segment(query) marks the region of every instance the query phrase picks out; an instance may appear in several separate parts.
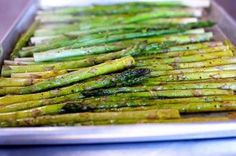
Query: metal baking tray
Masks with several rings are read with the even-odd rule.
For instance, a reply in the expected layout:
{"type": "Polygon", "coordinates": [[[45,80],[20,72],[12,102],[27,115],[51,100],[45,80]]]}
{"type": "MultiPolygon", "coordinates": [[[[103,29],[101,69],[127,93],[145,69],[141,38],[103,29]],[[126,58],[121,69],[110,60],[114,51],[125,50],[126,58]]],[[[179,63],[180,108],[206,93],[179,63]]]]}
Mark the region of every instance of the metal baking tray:
{"type": "MultiPolygon", "coordinates": [[[[180,140],[197,139],[236,137],[236,122],[232,121],[230,122],[198,123],[164,124],[145,124],[125,125],[103,126],[86,126],[64,127],[44,127],[22,128],[0,128],[0,145],[44,145],[67,144],[87,144],[110,143],[140,142],[155,141],[180,140]]],[[[223,40],[226,36],[234,43],[236,43],[236,22],[213,0],[209,11],[208,18],[217,22],[219,27],[214,28],[216,40],[223,40]]],[[[31,4],[22,16],[15,23],[5,37],[1,42],[2,47],[1,48],[4,55],[1,56],[1,61],[8,56],[12,46],[16,40],[15,35],[21,33],[32,20],[37,9],[36,4],[32,3],[31,4]],[[19,21],[23,27],[19,31],[19,21]]],[[[75,2],[80,3],[80,0],[75,2]]]]}

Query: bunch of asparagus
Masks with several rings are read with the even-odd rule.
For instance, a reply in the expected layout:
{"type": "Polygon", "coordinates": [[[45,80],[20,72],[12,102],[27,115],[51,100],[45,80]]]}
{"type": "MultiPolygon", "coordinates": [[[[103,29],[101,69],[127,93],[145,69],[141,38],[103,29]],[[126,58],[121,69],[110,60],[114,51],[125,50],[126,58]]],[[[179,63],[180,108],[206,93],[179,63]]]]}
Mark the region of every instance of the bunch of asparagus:
{"type": "Polygon", "coordinates": [[[163,2],[137,2],[108,5],[100,5],[85,7],[59,8],[39,11],[35,21],[25,33],[21,36],[11,54],[11,60],[5,60],[1,71],[0,88],[0,126],[4,127],[13,126],[79,125],[119,124],[142,123],[224,121],[235,119],[231,112],[236,110],[236,97],[233,93],[236,89],[236,58],[234,54],[235,46],[229,41],[224,42],[214,40],[213,32],[204,30],[213,26],[214,22],[201,20],[203,8],[208,6],[208,0],[190,7],[190,3],[184,3],[180,0],[176,0],[171,3],[163,2]],[[201,113],[225,112],[210,116],[201,113]]]}

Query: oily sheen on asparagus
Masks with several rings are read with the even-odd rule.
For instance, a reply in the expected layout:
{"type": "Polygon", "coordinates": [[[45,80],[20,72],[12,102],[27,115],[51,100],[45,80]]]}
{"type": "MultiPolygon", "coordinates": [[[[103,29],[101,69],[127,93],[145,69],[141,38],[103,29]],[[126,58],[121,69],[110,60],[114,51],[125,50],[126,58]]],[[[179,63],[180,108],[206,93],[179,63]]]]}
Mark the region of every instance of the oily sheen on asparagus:
{"type": "Polygon", "coordinates": [[[208,19],[207,13],[210,1],[206,0],[190,3],[180,0],[175,0],[170,3],[162,1],[152,2],[136,2],[118,3],[107,5],[95,5],[83,7],[61,7],[38,11],[34,21],[18,40],[10,55],[10,59],[5,59],[1,70],[0,87],[0,127],[58,126],[129,124],[147,123],[204,122],[226,121],[235,120],[236,102],[236,65],[235,46],[228,40],[219,40],[215,38],[216,34],[212,27],[218,24],[208,19]]]}

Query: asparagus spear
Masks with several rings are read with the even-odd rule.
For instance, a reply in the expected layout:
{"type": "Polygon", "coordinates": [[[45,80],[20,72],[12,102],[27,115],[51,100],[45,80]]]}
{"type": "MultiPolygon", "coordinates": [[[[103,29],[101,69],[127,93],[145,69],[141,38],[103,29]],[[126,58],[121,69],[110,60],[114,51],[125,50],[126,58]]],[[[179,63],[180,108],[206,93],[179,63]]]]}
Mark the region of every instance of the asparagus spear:
{"type": "Polygon", "coordinates": [[[175,81],[158,81],[154,78],[150,77],[152,78],[149,78],[144,81],[143,81],[142,85],[148,86],[161,85],[167,84],[170,85],[180,84],[191,83],[199,83],[203,82],[205,83],[210,82],[208,83],[217,82],[234,82],[235,80],[235,78],[229,78],[217,79],[211,78],[211,79],[195,80],[191,80],[175,81]]]}
{"type": "Polygon", "coordinates": [[[231,50],[227,50],[225,51],[221,51],[212,53],[200,54],[193,55],[187,56],[183,56],[171,58],[159,59],[154,58],[146,60],[137,60],[137,66],[148,66],[154,64],[164,64],[179,63],[198,62],[208,60],[213,60],[217,58],[219,58],[233,56],[233,52],[231,50]]]}
{"type": "Polygon", "coordinates": [[[127,110],[130,111],[133,109],[134,111],[137,110],[167,109],[176,109],[180,111],[180,113],[189,113],[206,112],[210,112],[225,111],[229,110],[232,111],[236,109],[236,101],[220,101],[214,102],[216,101],[210,102],[198,102],[196,103],[192,102],[187,103],[167,103],[163,104],[157,100],[151,100],[153,101],[147,100],[148,101],[142,100],[133,100],[131,101],[126,101],[128,102],[120,101],[113,102],[93,103],[81,103],[76,101],[74,102],[69,102],[65,104],[62,108],[63,113],[71,113],[89,111],[123,111],[127,110]]]}
{"type": "Polygon", "coordinates": [[[156,36],[160,36],[170,34],[178,33],[183,32],[190,29],[194,28],[205,27],[209,27],[213,25],[213,23],[208,21],[206,22],[200,22],[192,23],[181,25],[177,28],[178,27],[174,28],[165,30],[153,31],[143,32],[129,33],[117,35],[113,35],[108,37],[103,38],[99,38],[84,42],[80,42],[80,40],[79,39],[75,40],[70,40],[66,42],[64,41],[62,42],[50,43],[50,45],[44,45],[36,46],[31,49],[30,49],[25,52],[31,53],[53,49],[68,46],[75,44],[77,48],[86,46],[90,46],[99,44],[115,42],[127,40],[136,38],[140,38],[156,36]]]}
{"type": "MultiPolygon", "coordinates": [[[[104,27],[108,27],[109,25],[104,24],[106,23],[101,24],[101,26],[95,26],[95,27],[91,25],[84,25],[80,23],[74,23],[76,24],[71,24],[60,26],[57,25],[56,27],[44,27],[36,30],[34,34],[35,36],[36,37],[32,37],[31,40],[33,43],[37,41],[37,38],[40,39],[40,37],[47,36],[51,37],[60,35],[66,33],[70,31],[83,30],[85,30],[104,27]]],[[[197,22],[199,20],[196,18],[162,18],[158,19],[153,19],[146,21],[140,23],[140,24],[155,25],[163,23],[168,23],[181,24],[185,24],[193,22],[197,22]]]]}
{"type": "MultiPolygon", "coordinates": [[[[25,87],[3,87],[5,88],[0,88],[0,95],[15,94],[21,94],[21,90],[25,89],[23,88],[25,87]]],[[[136,77],[130,80],[127,79],[126,81],[121,83],[122,84],[116,84],[119,85],[130,85],[135,84],[141,82],[148,77],[146,76],[138,76],[140,77],[136,77]]],[[[62,88],[63,92],[61,93],[65,93],[65,91],[70,92],[71,92],[70,89],[72,88],[68,87],[70,88],[62,88]]],[[[43,94],[42,93],[40,97],[51,96],[53,95],[48,95],[46,92],[46,95],[43,94]]],[[[73,89],[72,92],[75,92],[73,89]]],[[[27,97],[30,95],[26,96],[27,97]]],[[[75,87],[74,85],[73,87],[75,87]]]]}
{"type": "MultiPolygon", "coordinates": [[[[143,69],[139,70],[133,69],[135,70],[131,70],[125,71],[121,73],[109,75],[106,75],[93,80],[82,83],[76,84],[58,89],[50,90],[50,91],[33,94],[21,95],[8,96],[2,97],[0,99],[0,105],[6,105],[19,102],[36,100],[49,98],[61,96],[80,92],[84,90],[89,90],[96,89],[104,87],[118,86],[127,85],[131,85],[139,82],[146,78],[146,76],[151,72],[147,69],[143,69]]],[[[14,91],[13,94],[18,92],[19,91],[14,91]]]]}
{"type": "MultiPolygon", "coordinates": [[[[187,45],[177,45],[176,47],[176,45],[168,47],[162,48],[164,49],[154,50],[160,53],[175,52],[179,51],[194,50],[208,48],[212,48],[217,46],[221,46],[224,44],[221,42],[209,42],[197,43],[193,43],[190,41],[185,44],[187,45]]],[[[155,39],[154,40],[155,42],[155,39]]]]}
{"type": "MultiPolygon", "coordinates": [[[[126,47],[130,45],[130,44],[134,44],[138,42],[158,43],[163,42],[162,44],[173,42],[172,45],[184,44],[189,43],[199,42],[208,41],[213,37],[212,33],[202,33],[200,34],[190,34],[180,35],[176,35],[176,37],[170,37],[170,36],[149,38],[141,39],[137,39],[126,41],[121,42],[119,45],[119,46],[124,47],[126,47]]],[[[190,49],[195,49],[197,46],[198,48],[212,46],[208,44],[212,44],[214,43],[205,43],[203,44],[196,44],[188,46],[184,46],[176,47],[176,48],[181,49],[186,49],[187,47],[190,49]]],[[[64,50],[72,49],[76,49],[81,48],[81,44],[80,43],[69,46],[62,48],[51,50],[51,52],[54,51],[57,53],[64,50]]],[[[19,53],[21,57],[30,56],[34,55],[33,54],[30,50],[32,49],[32,47],[28,49],[26,49],[24,50],[19,53]]],[[[160,50],[164,48],[164,47],[160,49],[160,47],[157,52],[156,50],[158,49],[155,49],[154,53],[161,52],[165,52],[165,50],[160,50]]],[[[64,41],[58,40],[60,41],[54,41],[56,42],[62,42],[64,43],[69,41],[64,41]]],[[[91,40],[90,36],[89,38],[83,41],[84,42],[91,40]]],[[[152,54],[154,52],[152,51],[148,53],[152,54]]],[[[170,50],[174,48],[175,49],[175,47],[171,48],[170,49],[170,50]]],[[[80,42],[82,42],[81,40],[80,38],[80,42]]],[[[54,42],[53,40],[53,43],[51,44],[54,44],[54,42]]],[[[165,45],[165,49],[167,48],[165,45]]],[[[217,44],[218,43],[216,43],[213,44],[217,44]]]]}
{"type": "MultiPolygon", "coordinates": [[[[231,90],[213,89],[190,89],[186,90],[164,90],[145,92],[138,92],[122,93],[114,94],[118,96],[131,97],[156,97],[165,98],[182,97],[194,97],[198,96],[215,95],[232,95],[235,93],[231,90]]],[[[94,96],[94,94],[89,92],[83,92],[83,96],[84,95],[87,97],[94,96]]],[[[106,93],[106,95],[109,95],[109,93],[106,93]]]]}
{"type": "Polygon", "coordinates": [[[51,89],[57,87],[63,86],[93,77],[100,75],[109,73],[125,69],[126,68],[128,68],[134,65],[135,62],[133,58],[128,56],[123,58],[112,61],[106,62],[105,63],[94,66],[87,68],[81,69],[77,71],[61,75],[50,79],[44,80],[40,82],[34,84],[30,86],[20,89],[19,93],[24,94],[37,92],[46,90],[51,89]]]}
{"type": "MultiPolygon", "coordinates": [[[[234,111],[236,108],[236,102],[234,101],[228,101],[226,102],[219,102],[201,103],[196,103],[178,104],[173,104],[157,105],[151,106],[132,108],[133,111],[140,111],[158,109],[175,109],[179,110],[180,113],[191,113],[208,112],[212,112],[229,111],[234,111]]],[[[125,108],[120,108],[116,111],[129,111],[132,109],[129,107],[123,107],[125,108]]],[[[115,111],[116,109],[112,109],[112,111],[115,111]]]]}
{"type": "Polygon", "coordinates": [[[34,78],[46,79],[52,77],[53,77],[64,74],[74,71],[79,70],[77,69],[72,70],[68,69],[70,70],[61,70],[57,71],[53,70],[54,71],[39,72],[23,73],[13,73],[11,74],[11,78],[29,78],[36,79],[34,78]]]}
{"type": "MultiPolygon", "coordinates": [[[[94,56],[88,57],[84,59],[76,61],[67,62],[55,63],[43,64],[27,66],[4,66],[2,70],[2,75],[4,76],[8,76],[12,73],[30,72],[40,72],[45,71],[45,69],[53,70],[52,69],[52,67],[57,70],[66,69],[70,69],[87,66],[92,65],[97,62],[100,63],[106,60],[108,60],[121,57],[129,54],[134,56],[142,54],[143,48],[142,48],[143,46],[146,50],[151,49],[155,49],[156,53],[163,51],[159,49],[165,49],[166,45],[166,43],[162,43],[164,44],[154,45],[149,45],[145,48],[146,45],[144,44],[140,44],[139,46],[135,46],[135,47],[131,49],[129,48],[126,50],[118,52],[107,54],[101,55],[96,57],[94,56]],[[95,60],[96,61],[91,61],[91,60],[95,60]],[[9,68],[12,68],[10,71],[9,68]]],[[[162,68],[169,68],[171,69],[173,67],[166,67],[166,65],[162,65],[165,66],[162,68]]],[[[216,44],[214,43],[206,43],[206,46],[209,46],[209,44],[216,44]]],[[[191,46],[192,45],[184,46],[182,48],[186,48],[191,46]]],[[[198,47],[198,45],[193,45],[193,49],[195,47],[198,47]]],[[[175,47],[177,48],[181,48],[182,47],[175,47]]],[[[204,43],[203,47],[205,45],[204,43]]]]}
{"type": "Polygon", "coordinates": [[[9,60],[4,60],[4,65],[23,65],[34,64],[31,62],[20,62],[9,60]]]}
{"type": "Polygon", "coordinates": [[[129,107],[146,106],[154,104],[165,104],[186,103],[202,103],[206,102],[207,103],[209,102],[236,101],[236,96],[234,95],[213,96],[197,97],[182,98],[164,99],[156,99],[151,97],[147,98],[137,97],[122,97],[114,95],[101,97],[91,98],[85,98],[84,100],[84,96],[80,93],[73,93],[75,94],[71,94],[54,98],[38,100],[29,101],[16,103],[8,105],[4,105],[0,107],[0,111],[1,113],[8,112],[12,112],[29,109],[42,106],[55,104],[60,103],[65,103],[69,106],[75,104],[77,109],[80,109],[80,111],[85,111],[89,109],[96,109],[94,108],[101,109],[117,108],[121,107],[129,107]]]}
{"type": "Polygon", "coordinates": [[[209,7],[210,3],[210,1],[208,0],[201,1],[197,1],[193,3],[189,3],[188,1],[180,0],[170,0],[166,1],[162,0],[158,0],[154,2],[132,2],[120,3],[109,5],[99,5],[83,7],[75,7],[61,8],[57,9],[47,10],[43,12],[38,12],[41,14],[74,14],[76,15],[81,12],[84,13],[84,12],[87,13],[87,12],[92,13],[98,14],[96,13],[102,10],[103,11],[108,11],[106,10],[112,11],[116,14],[117,10],[127,10],[125,9],[131,10],[134,8],[143,8],[141,9],[148,8],[154,8],[158,7],[158,8],[163,6],[166,7],[183,7],[181,6],[190,7],[195,7],[199,8],[204,7],[209,7]]]}
{"type": "Polygon", "coordinates": [[[194,89],[221,89],[232,90],[236,90],[236,81],[234,82],[213,82],[209,83],[209,82],[196,83],[192,84],[190,81],[190,83],[178,84],[172,85],[171,83],[170,85],[166,84],[154,86],[143,86],[131,87],[127,87],[113,88],[96,90],[84,92],[81,93],[86,96],[99,96],[110,95],[120,93],[125,93],[134,92],[132,93],[139,92],[153,91],[168,90],[175,90],[194,89]]]}
{"type": "Polygon", "coordinates": [[[179,63],[192,62],[196,62],[208,60],[212,60],[217,58],[233,56],[233,55],[232,51],[224,51],[222,52],[208,53],[200,55],[198,53],[197,55],[183,56],[171,58],[161,59],[156,59],[142,60],[137,60],[136,66],[149,66],[153,64],[157,64],[155,65],[167,63],[169,64],[172,63],[179,63]]]}
{"type": "Polygon", "coordinates": [[[235,63],[235,57],[224,57],[222,58],[215,59],[211,60],[208,60],[200,62],[187,63],[185,64],[186,63],[180,64],[180,66],[178,67],[182,68],[201,67],[203,67],[210,66],[208,67],[220,65],[233,64],[235,63]]]}
{"type": "Polygon", "coordinates": [[[236,66],[234,64],[230,64],[228,65],[216,66],[212,67],[196,68],[191,68],[175,70],[159,71],[155,70],[156,69],[151,66],[147,68],[154,70],[151,72],[153,73],[151,74],[157,76],[168,75],[173,75],[187,73],[204,72],[208,72],[221,71],[236,70],[236,66]]]}
{"type": "MultiPolygon", "coordinates": [[[[156,81],[172,81],[193,80],[209,79],[213,78],[213,79],[230,78],[234,78],[236,75],[236,71],[232,70],[228,70],[230,71],[220,71],[204,72],[187,73],[176,74],[168,75],[166,75],[158,77],[155,78],[156,81]]],[[[151,76],[155,77],[157,75],[153,75],[156,73],[151,73],[151,76]]]]}
{"type": "Polygon", "coordinates": [[[227,50],[228,48],[225,46],[218,46],[214,47],[206,48],[190,50],[179,51],[171,52],[161,53],[157,55],[153,55],[143,56],[136,57],[136,60],[140,60],[155,59],[162,59],[178,57],[183,56],[197,55],[197,54],[201,55],[202,54],[218,52],[227,50]]]}
{"type": "Polygon", "coordinates": [[[34,22],[33,23],[25,33],[23,34],[22,35],[16,44],[11,54],[11,58],[14,58],[18,56],[18,52],[20,51],[22,47],[26,46],[27,43],[31,36],[33,36],[33,34],[35,30],[38,26],[41,23],[37,20],[34,22]]]}
{"type": "Polygon", "coordinates": [[[33,79],[31,78],[25,79],[9,78],[0,78],[0,87],[15,87],[26,86],[34,84],[34,83],[42,81],[41,79],[33,79]]]}
{"type": "MultiPolygon", "coordinates": [[[[139,25],[141,26],[133,25],[119,25],[115,27],[100,27],[93,30],[89,30],[71,31],[73,32],[69,31],[68,32],[63,34],[64,35],[44,36],[40,36],[32,38],[31,40],[37,41],[37,46],[39,41],[42,44],[51,43],[60,41],[61,43],[63,39],[64,41],[68,40],[68,37],[72,39],[79,38],[80,38],[80,42],[90,40],[92,39],[105,37],[111,35],[115,35],[134,32],[147,31],[152,31],[157,30],[174,28],[175,27],[179,25],[177,24],[159,24],[158,26],[154,25],[155,26],[149,25],[151,26],[145,26],[139,25]],[[85,36],[88,35],[90,36],[85,36]]],[[[192,35],[193,39],[195,37],[193,34],[201,34],[205,33],[205,31],[202,27],[201,29],[197,29],[189,30],[179,34],[192,34],[192,35]]],[[[183,38],[179,37],[167,36],[172,40],[176,40],[180,42],[181,43],[185,43],[188,38],[184,36],[182,37],[183,38]],[[181,40],[178,39],[180,38],[181,40]]],[[[27,56],[27,53],[20,53],[20,56],[27,56]]],[[[166,38],[161,38],[158,40],[159,42],[166,38]]],[[[23,48],[23,50],[31,49],[29,48],[31,47],[27,48],[23,48]]]]}
{"type": "MultiPolygon", "coordinates": [[[[82,37],[88,35],[94,35],[98,33],[102,33],[106,35],[109,35],[122,34],[126,32],[129,33],[133,32],[150,31],[160,30],[165,29],[169,29],[177,27],[177,28],[184,24],[165,23],[163,23],[163,24],[153,25],[150,24],[149,26],[140,24],[141,25],[122,25],[106,27],[96,28],[88,30],[72,31],[70,31],[62,35],[64,35],[73,38],[82,37]]],[[[200,29],[194,29],[184,32],[180,34],[198,34],[205,33],[205,30],[202,28],[198,28],[200,29]]],[[[59,35],[58,38],[60,37],[59,35]]]]}
{"type": "Polygon", "coordinates": [[[154,18],[166,17],[170,18],[168,17],[200,17],[202,13],[202,10],[200,9],[187,9],[179,10],[181,9],[175,10],[176,9],[166,10],[162,10],[158,9],[151,12],[140,14],[137,15],[133,17],[128,18],[124,20],[124,23],[134,23],[154,18]]]}
{"type": "MultiPolygon", "coordinates": [[[[3,66],[2,71],[2,75],[5,76],[10,76],[10,74],[15,73],[34,72],[39,72],[55,70],[73,69],[77,68],[86,67],[94,65],[105,62],[106,61],[111,60],[122,57],[122,56],[126,56],[133,53],[137,48],[138,47],[132,47],[118,52],[112,53],[110,53],[96,57],[93,57],[82,60],[74,61],[60,62],[56,63],[42,64],[36,65],[38,64],[33,65],[17,66],[3,66]],[[10,71],[9,69],[10,67],[10,71]]],[[[136,53],[138,53],[141,49],[138,51],[137,49],[136,53]]]]}
{"type": "Polygon", "coordinates": [[[159,8],[164,6],[165,7],[171,7],[169,8],[176,7],[180,7],[184,6],[193,7],[208,7],[210,3],[209,2],[208,0],[201,1],[199,2],[189,3],[185,1],[180,0],[162,1],[158,0],[160,1],[150,2],[131,2],[116,4],[108,5],[102,6],[104,5],[95,6],[83,7],[74,7],[55,9],[49,10],[41,12],[39,12],[39,15],[57,14],[62,15],[68,15],[66,14],[73,15],[82,15],[80,16],[89,15],[104,15],[117,14],[132,13],[136,13],[136,10],[144,9],[140,11],[142,11],[146,9],[153,9],[157,7],[159,8]]]}
{"type": "Polygon", "coordinates": [[[95,22],[101,23],[107,20],[109,24],[122,23],[131,23],[143,21],[155,18],[162,18],[181,17],[200,17],[202,13],[202,9],[194,8],[159,8],[159,9],[149,12],[141,14],[134,15],[132,14],[119,15],[115,14],[107,16],[103,15],[104,16],[84,16],[64,15],[54,15],[38,16],[37,19],[41,21],[43,23],[56,23],[67,22],[65,23],[72,22],[79,22],[84,23],[90,21],[91,24],[97,23],[95,22]]]}
{"type": "Polygon", "coordinates": [[[19,62],[23,62],[21,61],[26,62],[33,62],[35,60],[32,58],[27,58],[29,57],[25,58],[14,58],[14,61],[19,62]]]}
{"type": "MultiPolygon", "coordinates": [[[[175,104],[192,103],[201,103],[218,102],[231,101],[235,101],[236,97],[235,95],[224,95],[210,96],[196,97],[178,98],[162,99],[158,99],[154,97],[143,97],[145,98],[140,97],[136,97],[124,96],[121,100],[121,96],[113,95],[109,96],[106,96],[90,98],[80,99],[82,100],[75,99],[75,101],[71,101],[66,104],[63,108],[69,106],[68,109],[80,109],[80,111],[85,111],[91,109],[107,109],[111,108],[128,107],[148,106],[155,105],[175,104]]],[[[123,95],[125,94],[120,94],[123,95]]]]}
{"type": "Polygon", "coordinates": [[[23,110],[29,109],[37,107],[41,107],[42,106],[55,104],[59,103],[63,103],[69,101],[79,100],[83,98],[84,96],[80,93],[73,93],[75,94],[71,94],[63,96],[47,99],[42,99],[30,101],[21,102],[8,105],[4,105],[0,107],[0,112],[2,113],[9,112],[13,112],[23,110]]]}
{"type": "Polygon", "coordinates": [[[57,114],[61,109],[64,105],[65,104],[55,104],[57,105],[52,105],[40,107],[32,109],[26,110],[15,112],[4,113],[0,113],[0,123],[1,121],[14,120],[22,118],[33,117],[34,117],[50,114],[57,114]]]}
{"type": "MultiPolygon", "coordinates": [[[[112,107],[116,108],[118,107],[117,103],[118,103],[122,104],[119,106],[122,107],[127,106],[125,107],[138,106],[136,105],[131,105],[133,104],[128,102],[130,98],[130,102],[137,101],[142,105],[137,105],[139,106],[145,106],[145,104],[146,102],[146,105],[150,105],[151,103],[160,104],[166,104],[185,103],[202,103],[207,102],[205,103],[212,102],[217,102],[230,101],[234,101],[236,100],[236,96],[234,95],[219,95],[207,96],[195,97],[177,98],[173,98],[161,99],[153,97],[145,97],[144,95],[144,98],[140,97],[125,96],[121,101],[121,97],[116,95],[109,95],[111,96],[106,96],[90,98],[86,98],[81,100],[77,100],[74,102],[81,103],[81,105],[84,105],[92,107],[99,105],[100,107],[99,106],[100,109],[108,107],[112,107]],[[113,106],[109,106],[110,103],[113,106]]],[[[123,95],[125,94],[120,94],[123,95]]]]}
{"type": "MultiPolygon", "coordinates": [[[[159,70],[173,70],[189,68],[194,68],[211,67],[223,65],[234,64],[235,62],[235,57],[221,57],[223,58],[218,58],[210,60],[207,60],[198,62],[176,63],[170,64],[166,64],[152,65],[152,69],[159,70]]],[[[139,66],[145,68],[148,66],[139,66]]],[[[149,65],[148,67],[150,67],[149,65]]]]}
{"type": "MultiPolygon", "coordinates": [[[[40,53],[35,53],[33,54],[35,59],[33,60],[38,61],[56,60],[60,59],[61,60],[71,59],[69,58],[67,58],[72,56],[71,60],[76,60],[90,57],[91,56],[85,57],[81,57],[81,55],[90,54],[94,52],[92,51],[100,50],[99,47],[96,46],[96,47],[87,48],[83,49],[57,49],[44,52],[40,53]],[[76,58],[74,56],[80,56],[76,58]],[[42,60],[39,59],[44,59],[42,60]]],[[[195,42],[207,41],[211,39],[213,35],[211,34],[213,33],[202,33],[204,34],[184,35],[177,35],[174,37],[170,38],[169,36],[154,38],[142,40],[137,40],[140,42],[145,42],[156,43],[156,42],[160,43],[164,45],[166,41],[167,42],[173,42],[175,45],[178,44],[188,43],[195,42]]],[[[108,51],[111,50],[106,48],[114,46],[121,49],[126,47],[127,45],[125,44],[123,45],[117,45],[119,46],[114,45],[101,47],[102,50],[98,53],[104,53],[108,50],[108,51]],[[102,49],[105,48],[105,50],[102,49]]],[[[147,55],[154,53],[154,54],[159,53],[163,53],[162,47],[161,49],[158,45],[159,49],[155,49],[154,51],[147,50],[146,55],[149,54],[147,55]]],[[[134,41],[133,41],[134,44],[136,42],[134,41]]],[[[131,43],[129,44],[132,44],[132,41],[131,43]]],[[[97,53],[93,53],[95,54],[97,54],[97,53]]],[[[120,49],[115,49],[118,50],[120,49]]]]}
{"type": "Polygon", "coordinates": [[[39,53],[34,53],[33,56],[35,61],[38,62],[47,61],[51,61],[63,58],[70,57],[85,55],[92,54],[98,54],[105,53],[109,52],[122,50],[125,47],[120,46],[107,45],[103,46],[99,46],[86,48],[74,49],[62,50],[58,52],[55,53],[55,51],[51,51],[39,53]]]}
{"type": "MultiPolygon", "coordinates": [[[[171,52],[176,52],[178,55],[178,51],[182,50],[187,52],[185,54],[189,53],[186,51],[193,50],[199,50],[199,54],[200,53],[200,49],[202,50],[206,48],[209,49],[207,48],[212,49],[208,51],[213,51],[218,47],[219,47],[219,52],[221,46],[223,51],[224,50],[223,47],[224,47],[221,42],[207,42],[190,44],[186,44],[187,43],[192,43],[192,41],[200,42],[201,41],[205,41],[211,39],[211,34],[206,33],[204,34],[199,34],[194,37],[193,36],[189,37],[185,44],[187,45],[175,46],[179,39],[175,41],[174,39],[173,42],[175,43],[168,46],[159,46],[159,50],[157,47],[153,52],[148,51],[147,55],[149,53],[150,53],[150,57],[155,58],[152,54],[157,54],[158,52],[158,56],[162,57],[160,56],[167,54],[169,57],[169,54],[176,54],[171,52]]],[[[86,59],[92,57],[97,56],[95,55],[88,55],[86,56],[72,57],[60,59],[60,61],[70,61],[86,59]]],[[[34,61],[34,58],[18,58],[14,60],[17,62],[24,63],[25,61],[27,65],[28,60],[27,59],[31,60],[29,61],[34,61]]],[[[167,36],[166,40],[166,41],[163,40],[164,42],[158,45],[165,45],[165,42],[169,42],[167,40],[169,40],[167,36]]],[[[147,42],[153,42],[156,40],[152,38],[151,39],[147,39],[147,42]]],[[[142,58],[149,57],[147,56],[140,56],[142,57],[137,57],[137,59],[142,58]]],[[[55,53],[61,50],[56,48],[55,53]]],[[[140,41],[141,42],[146,40],[139,40],[136,42],[140,41]]],[[[126,44],[129,45],[133,43],[131,42],[129,43],[126,44]]],[[[206,50],[207,53],[208,50],[206,50]]],[[[30,63],[33,64],[35,63],[30,63]]]]}
{"type": "Polygon", "coordinates": [[[75,123],[89,121],[113,120],[122,119],[128,120],[131,119],[168,119],[179,118],[180,116],[177,110],[152,110],[150,111],[141,111],[121,112],[116,112],[110,113],[112,112],[94,113],[80,113],[68,114],[49,116],[45,116],[34,118],[29,118],[10,121],[3,123],[1,123],[1,126],[31,126],[50,125],[54,125],[62,123],[75,123]]]}

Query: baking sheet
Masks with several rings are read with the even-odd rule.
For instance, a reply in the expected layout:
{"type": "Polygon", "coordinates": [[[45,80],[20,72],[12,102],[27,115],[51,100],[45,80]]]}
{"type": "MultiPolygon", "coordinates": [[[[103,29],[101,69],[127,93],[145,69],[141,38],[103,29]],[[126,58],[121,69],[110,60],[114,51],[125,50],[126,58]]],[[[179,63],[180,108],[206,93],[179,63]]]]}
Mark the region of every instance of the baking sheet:
{"type": "MultiPolygon", "coordinates": [[[[0,145],[24,145],[59,144],[83,144],[106,143],[134,142],[157,141],[175,140],[192,139],[215,138],[236,137],[236,122],[221,122],[217,123],[187,123],[175,124],[147,124],[127,125],[105,126],[87,126],[65,127],[46,127],[24,128],[0,128],[0,145]]],[[[226,37],[225,35],[235,43],[236,43],[236,24],[234,20],[230,17],[227,14],[224,10],[213,1],[210,10],[209,20],[210,19],[218,22],[218,27],[215,27],[214,30],[216,35],[216,39],[220,40],[226,37]]],[[[20,19],[26,22],[29,22],[29,20],[24,20],[30,17],[34,14],[36,10],[34,5],[34,9],[31,7],[28,8],[35,11],[25,15],[20,19]]],[[[8,47],[3,47],[4,52],[6,57],[6,52],[11,50],[6,48],[8,47]]],[[[16,27],[12,27],[12,32],[14,32],[16,27]]],[[[9,38],[13,38],[13,36],[8,36],[9,38]]],[[[11,43],[15,42],[12,39],[11,43]]]]}

